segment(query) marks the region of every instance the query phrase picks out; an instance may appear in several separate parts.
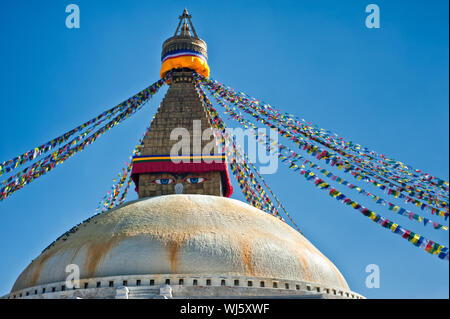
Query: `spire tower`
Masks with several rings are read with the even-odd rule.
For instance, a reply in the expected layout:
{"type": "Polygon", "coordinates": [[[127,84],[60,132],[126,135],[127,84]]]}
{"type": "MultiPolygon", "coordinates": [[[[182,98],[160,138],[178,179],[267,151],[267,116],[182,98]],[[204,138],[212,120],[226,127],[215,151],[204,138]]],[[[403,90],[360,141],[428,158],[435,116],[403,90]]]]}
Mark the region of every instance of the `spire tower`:
{"type": "Polygon", "coordinates": [[[205,74],[206,58],[206,43],[198,38],[191,21],[191,17],[185,9],[182,15],[174,36],[163,43],[161,76],[165,76],[168,71],[172,72],[170,78],[170,86],[153,121],[149,131],[144,139],[144,146],[141,156],[134,157],[133,164],[132,177],[140,198],[172,194],[198,194],[222,196],[230,197],[232,190],[224,154],[218,154],[218,144],[211,126],[209,118],[202,101],[193,81],[193,72],[205,74]],[[191,29],[194,35],[190,34],[191,29]]]}

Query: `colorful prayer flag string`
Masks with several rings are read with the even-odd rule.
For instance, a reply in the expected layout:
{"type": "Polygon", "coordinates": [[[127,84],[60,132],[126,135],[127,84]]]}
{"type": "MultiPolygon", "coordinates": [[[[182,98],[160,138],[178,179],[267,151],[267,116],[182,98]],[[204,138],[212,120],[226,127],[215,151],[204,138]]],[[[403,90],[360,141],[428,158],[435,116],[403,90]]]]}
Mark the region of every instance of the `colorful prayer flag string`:
{"type": "MultiPolygon", "coordinates": [[[[286,121],[286,117],[279,113],[274,116],[267,113],[267,110],[271,110],[271,106],[263,104],[263,107],[258,107],[258,103],[255,103],[255,98],[251,101],[248,99],[242,98],[242,96],[234,93],[234,90],[230,89],[226,89],[220,84],[216,81],[208,80],[200,76],[196,77],[200,80],[202,85],[205,85],[208,90],[213,90],[220,93],[223,98],[227,98],[231,102],[239,104],[245,104],[250,107],[254,109],[256,104],[257,110],[262,114],[268,116],[273,120],[275,119],[285,125],[287,125],[292,129],[293,133],[297,133],[306,134],[309,132],[308,138],[311,138],[311,131],[306,130],[301,127],[296,127],[292,125],[293,120],[289,118],[286,121]]],[[[395,175],[394,174],[394,178],[395,182],[398,182],[408,190],[414,187],[417,187],[417,185],[413,186],[407,185],[402,181],[395,175]]],[[[353,159],[359,162],[373,168],[370,163],[364,160],[360,160],[358,157],[353,159]]],[[[339,153],[343,154],[348,157],[349,155],[341,150],[334,147],[335,152],[336,151],[339,153]]],[[[328,147],[333,147],[329,142],[324,144],[328,147]]],[[[325,143],[319,139],[315,138],[315,141],[325,143]]],[[[381,172],[385,171],[390,174],[390,171],[383,169],[381,172]]],[[[446,198],[446,194],[439,193],[446,198]]],[[[448,203],[443,202],[444,206],[448,203]]],[[[429,183],[429,180],[425,181],[429,183]]],[[[376,167],[380,168],[379,166],[376,167]]]]}
{"type": "Polygon", "coordinates": [[[94,118],[65,133],[64,134],[45,143],[40,146],[36,147],[25,153],[15,157],[12,159],[0,163],[0,176],[6,173],[10,173],[14,169],[28,161],[31,161],[60,145],[69,139],[73,135],[79,132],[82,132],[99,121],[104,121],[110,118],[114,115],[122,111],[126,108],[133,105],[141,92],[140,92],[125,101],[110,109],[103,112],[94,118]]]}
{"type": "MultiPolygon", "coordinates": [[[[244,158],[242,158],[242,153],[247,159],[246,155],[235,142],[235,140],[230,138],[227,131],[224,123],[201,88],[198,85],[197,88],[206,106],[207,111],[210,116],[212,125],[221,132],[222,144],[226,147],[227,143],[233,147],[233,152],[227,152],[231,158],[230,165],[233,173],[237,172],[235,175],[238,180],[239,185],[243,191],[248,202],[254,205],[255,199],[254,192],[247,190],[252,188],[252,185],[256,185],[256,189],[263,198],[256,196],[256,199],[262,203],[262,205],[266,207],[265,211],[269,212],[284,221],[284,220],[279,214],[277,209],[273,206],[272,201],[268,198],[263,189],[249,168],[249,166],[244,158]],[[242,172],[238,163],[242,162],[245,172],[242,172]],[[242,182],[249,179],[251,180],[246,183],[242,182]]],[[[301,232],[297,225],[268,185],[263,181],[264,184],[279,205],[300,233],[301,232]]],[[[251,164],[257,175],[262,179],[261,175],[258,173],[256,168],[251,164]]]]}
{"type": "MultiPolygon", "coordinates": [[[[314,169],[319,170],[325,176],[349,188],[357,191],[361,194],[369,197],[374,200],[377,204],[385,206],[388,205],[388,209],[400,215],[407,217],[411,220],[415,220],[420,223],[423,221],[424,225],[431,224],[436,229],[448,230],[448,227],[421,216],[389,202],[355,185],[350,183],[344,179],[335,175],[319,166],[311,161],[306,159],[282,144],[279,144],[279,151],[278,156],[282,162],[289,160],[292,165],[296,165],[297,160],[303,160],[304,164],[301,164],[301,168],[307,165],[314,169]],[[282,155],[287,152],[289,154],[282,155]]],[[[242,125],[246,127],[251,127],[254,131],[250,132],[254,134],[258,128],[251,122],[244,119],[233,111],[225,104],[216,97],[217,102],[225,108],[227,114],[231,115],[233,119],[237,121],[242,125]]],[[[266,149],[270,150],[272,146],[275,142],[265,133],[260,133],[260,135],[266,139],[266,149]]],[[[446,216],[442,211],[439,216],[444,217],[446,216]]]]}
{"type": "MultiPolygon", "coordinates": [[[[417,247],[424,249],[428,253],[436,255],[441,259],[449,261],[449,250],[448,248],[400,226],[397,224],[379,215],[358,203],[352,200],[345,195],[329,185],[330,184],[325,183],[312,172],[301,169],[300,174],[304,175],[307,180],[315,183],[316,187],[323,190],[326,189],[330,189],[329,196],[333,197],[345,204],[352,207],[354,209],[358,210],[364,215],[383,227],[389,229],[394,233],[402,236],[402,238],[406,239],[417,247]]],[[[301,168],[293,162],[288,167],[297,171],[301,168]]],[[[276,143],[272,141],[269,145],[269,147],[276,143]]]]}
{"type": "MultiPolygon", "coordinates": [[[[304,150],[313,155],[316,155],[318,159],[324,159],[328,165],[331,161],[331,166],[335,165],[340,169],[345,166],[344,172],[350,172],[355,178],[369,181],[376,186],[382,189],[387,189],[389,194],[396,197],[405,198],[407,202],[411,202],[422,209],[427,209],[431,210],[432,214],[436,212],[440,215],[448,216],[448,211],[444,212],[437,209],[420,201],[411,198],[401,193],[397,190],[388,187],[386,184],[377,182],[365,175],[367,175],[380,179],[378,176],[366,173],[360,169],[356,168],[348,162],[338,161],[327,153],[326,155],[323,150],[316,146],[303,140],[301,141],[294,137],[284,130],[277,127],[269,122],[259,117],[254,113],[244,109],[243,111],[253,116],[260,122],[267,125],[272,128],[277,128],[279,134],[292,140],[298,144],[304,150]]],[[[219,103],[221,103],[217,92],[213,92],[209,92],[215,96],[219,103]]],[[[389,186],[393,187],[396,186],[387,181],[389,186]]],[[[422,196],[416,195],[416,197],[423,198],[422,196]]]]}
{"type": "MultiPolygon", "coordinates": [[[[254,113],[252,106],[245,106],[245,103],[236,99],[227,98],[226,94],[220,94],[221,97],[226,99],[232,103],[235,104],[245,112],[252,115],[259,121],[271,127],[274,125],[259,116],[258,113],[254,113]]],[[[373,173],[371,175],[381,174],[388,178],[389,176],[384,175],[382,170],[376,170],[365,162],[363,163],[357,159],[353,158],[358,163],[356,169],[359,170],[364,171],[368,169],[373,173]]],[[[349,155],[342,151],[338,150],[329,144],[322,141],[310,135],[300,131],[301,134],[315,142],[321,143],[323,145],[336,151],[340,154],[345,157],[349,157],[349,155]]],[[[297,134],[295,130],[293,130],[294,134],[284,131],[284,129],[277,127],[280,133],[293,140],[298,140],[299,136],[301,140],[305,139],[297,134]]],[[[332,153],[328,153],[327,156],[335,160],[339,161],[340,157],[332,153]]],[[[269,119],[280,123],[279,119],[273,117],[269,119]]],[[[409,190],[410,186],[406,186],[406,191],[412,192],[409,190]]],[[[261,113],[265,113],[265,110],[257,110],[261,113]]],[[[405,187],[405,183],[400,182],[400,184],[405,187]]],[[[394,180],[394,182],[399,182],[398,180],[394,180]]],[[[285,125],[282,122],[281,125],[285,125]]],[[[420,193],[419,196],[422,197],[420,193]]],[[[443,203],[446,205],[446,202],[443,203]]],[[[389,182],[389,180],[386,181],[389,182]]]]}
{"type": "Polygon", "coordinates": [[[113,179],[113,184],[107,194],[103,198],[100,202],[96,211],[101,210],[101,214],[102,213],[108,210],[116,207],[122,204],[126,197],[130,186],[132,181],[130,174],[133,165],[132,160],[134,156],[140,156],[142,152],[145,137],[149,131],[152,124],[156,116],[156,112],[153,116],[150,126],[148,127],[139,141],[138,145],[136,145],[129,159],[130,163],[126,163],[124,168],[122,170],[118,175],[120,178],[118,183],[115,183],[117,179],[113,179]],[[118,197],[122,191],[122,196],[118,197]],[[127,182],[125,183],[125,179],[127,182]],[[125,184],[124,188],[123,186],[125,184]]]}
{"type": "MultiPolygon", "coordinates": [[[[346,149],[349,149],[358,154],[368,157],[377,157],[382,164],[395,167],[394,168],[402,173],[415,177],[419,177],[419,175],[410,172],[404,169],[412,169],[412,167],[400,162],[391,159],[387,159],[383,154],[379,155],[374,151],[368,151],[368,148],[362,147],[358,144],[351,142],[344,143],[343,138],[336,139],[333,137],[338,135],[337,134],[321,129],[316,126],[313,127],[311,123],[307,123],[303,118],[301,124],[298,119],[298,118],[288,113],[282,114],[268,104],[263,103],[256,99],[250,97],[246,94],[242,92],[236,94],[233,89],[228,87],[226,89],[223,85],[216,81],[206,80],[210,86],[218,86],[228,91],[230,91],[236,96],[249,102],[253,105],[260,106],[260,109],[266,110],[272,114],[276,118],[284,119],[291,123],[297,123],[302,127],[314,131],[319,135],[326,138],[331,141],[334,141],[334,144],[339,145],[344,145],[346,149]]],[[[449,190],[449,183],[437,178],[435,182],[431,181],[434,178],[428,174],[424,173],[421,176],[421,180],[436,186],[448,192],[449,190]]],[[[413,170],[417,173],[423,173],[420,170],[413,170]]]]}
{"type": "Polygon", "coordinates": [[[27,184],[51,170],[57,165],[62,163],[75,154],[83,149],[88,145],[93,143],[96,139],[140,109],[158,90],[165,82],[170,75],[169,73],[166,77],[156,82],[133,97],[131,105],[126,108],[118,115],[104,126],[85,139],[86,135],[90,133],[96,126],[95,125],[88,130],[43,159],[26,168],[17,174],[0,183],[0,185],[7,185],[0,189],[0,201],[6,198],[16,191],[22,188],[27,184]],[[75,145],[79,142],[82,142],[78,145],[75,145]]]}

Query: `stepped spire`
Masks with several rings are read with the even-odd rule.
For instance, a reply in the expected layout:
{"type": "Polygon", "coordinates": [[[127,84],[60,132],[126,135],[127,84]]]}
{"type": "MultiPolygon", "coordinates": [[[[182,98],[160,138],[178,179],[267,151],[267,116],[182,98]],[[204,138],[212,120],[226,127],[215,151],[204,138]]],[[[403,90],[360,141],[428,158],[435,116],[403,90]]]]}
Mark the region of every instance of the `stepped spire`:
{"type": "Polygon", "coordinates": [[[219,143],[210,124],[210,117],[206,111],[200,96],[194,84],[192,70],[173,70],[170,87],[160,106],[144,139],[144,145],[141,156],[137,156],[133,160],[132,178],[135,183],[139,198],[173,194],[198,194],[230,197],[232,190],[225,155],[219,152],[219,143]]]}
{"type": "Polygon", "coordinates": [[[174,36],[166,40],[163,45],[161,77],[171,70],[170,87],[165,96],[147,134],[144,139],[144,144],[142,155],[134,158],[133,163],[132,177],[140,198],[172,194],[200,194],[230,197],[232,190],[228,170],[224,154],[219,154],[218,143],[211,127],[211,120],[205,109],[201,98],[194,84],[193,73],[197,72],[205,76],[209,76],[209,68],[207,62],[206,42],[198,38],[191,21],[191,17],[185,9],[182,15],[174,36]]]}

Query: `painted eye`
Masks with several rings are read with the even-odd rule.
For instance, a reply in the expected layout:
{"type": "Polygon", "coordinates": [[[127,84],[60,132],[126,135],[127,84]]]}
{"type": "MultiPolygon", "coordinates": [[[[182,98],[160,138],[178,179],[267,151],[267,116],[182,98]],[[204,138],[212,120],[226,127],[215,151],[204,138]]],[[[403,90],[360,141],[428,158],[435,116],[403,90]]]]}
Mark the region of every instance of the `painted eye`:
{"type": "Polygon", "coordinates": [[[174,183],[174,179],[168,178],[164,178],[160,179],[155,179],[153,182],[153,183],[158,184],[165,185],[169,184],[174,183]]]}
{"type": "Polygon", "coordinates": [[[196,184],[201,183],[207,180],[206,178],[202,177],[189,177],[191,178],[187,178],[186,177],[185,182],[192,184],[196,184]]]}

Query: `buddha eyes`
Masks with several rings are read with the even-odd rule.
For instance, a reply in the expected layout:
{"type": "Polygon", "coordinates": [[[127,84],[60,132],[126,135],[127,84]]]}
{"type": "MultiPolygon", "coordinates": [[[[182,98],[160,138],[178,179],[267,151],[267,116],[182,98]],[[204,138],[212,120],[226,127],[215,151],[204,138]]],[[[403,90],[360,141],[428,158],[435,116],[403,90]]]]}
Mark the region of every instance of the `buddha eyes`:
{"type": "MultiPolygon", "coordinates": [[[[170,184],[175,183],[175,179],[171,178],[160,178],[152,181],[152,183],[158,184],[161,185],[166,185],[170,184]]],[[[191,184],[196,184],[201,183],[207,180],[206,178],[202,177],[192,177],[184,179],[184,182],[191,184]]]]}
{"type": "Polygon", "coordinates": [[[159,179],[155,179],[153,182],[153,183],[158,184],[165,185],[170,184],[175,182],[175,180],[170,178],[163,178],[159,179]]]}
{"type": "Polygon", "coordinates": [[[202,177],[189,177],[191,178],[187,178],[186,177],[185,182],[192,184],[196,184],[201,183],[207,180],[206,178],[202,177]]]}

